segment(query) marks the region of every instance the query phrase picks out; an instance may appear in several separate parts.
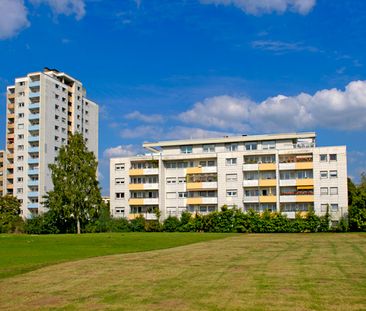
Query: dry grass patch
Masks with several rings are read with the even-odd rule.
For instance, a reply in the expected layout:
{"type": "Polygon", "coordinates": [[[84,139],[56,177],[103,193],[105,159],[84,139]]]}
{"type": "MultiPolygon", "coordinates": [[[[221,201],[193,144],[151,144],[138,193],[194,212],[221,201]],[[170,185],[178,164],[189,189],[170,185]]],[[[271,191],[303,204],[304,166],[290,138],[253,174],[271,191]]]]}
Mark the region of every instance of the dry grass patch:
{"type": "Polygon", "coordinates": [[[211,310],[364,310],[366,306],[366,234],[269,234],[267,235],[243,235],[170,249],[148,252],[100,257],[55,265],[0,281],[0,309],[9,310],[55,309],[66,310],[211,310]]]}

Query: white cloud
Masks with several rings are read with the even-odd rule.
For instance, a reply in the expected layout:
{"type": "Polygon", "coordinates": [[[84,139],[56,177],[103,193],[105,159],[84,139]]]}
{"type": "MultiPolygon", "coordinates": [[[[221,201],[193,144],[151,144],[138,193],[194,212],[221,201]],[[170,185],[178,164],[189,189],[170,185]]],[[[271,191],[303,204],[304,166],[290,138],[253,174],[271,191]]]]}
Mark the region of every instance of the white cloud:
{"type": "Polygon", "coordinates": [[[253,41],[251,44],[253,48],[281,53],[288,52],[297,52],[302,51],[315,52],[319,52],[319,49],[315,47],[303,45],[302,43],[293,43],[280,41],[264,40],[256,40],[258,41],[253,41]]]}
{"type": "Polygon", "coordinates": [[[158,114],[153,114],[149,115],[143,114],[138,111],[134,111],[126,115],[125,118],[129,120],[137,120],[148,123],[158,123],[163,122],[163,116],[158,114]]]}
{"type": "Polygon", "coordinates": [[[296,96],[289,97],[281,95],[268,98],[262,102],[256,103],[246,98],[239,98],[227,96],[219,96],[205,99],[203,102],[198,102],[189,110],[180,114],[179,119],[188,124],[193,124],[208,128],[218,128],[222,130],[232,130],[236,132],[251,131],[259,132],[270,131],[282,131],[303,129],[326,128],[344,130],[361,130],[366,129],[366,81],[353,81],[347,85],[344,91],[336,89],[327,89],[319,91],[312,95],[302,93],[296,96]]]}
{"type": "Polygon", "coordinates": [[[242,10],[247,14],[258,15],[262,14],[275,12],[279,13],[283,13],[289,11],[305,15],[309,13],[315,5],[316,0],[200,0],[201,3],[205,4],[226,5],[224,6],[232,5],[242,10]]]}
{"type": "Polygon", "coordinates": [[[24,0],[0,0],[0,10],[1,14],[0,23],[0,39],[6,39],[12,37],[16,35],[23,29],[29,26],[30,24],[27,18],[27,10],[24,4],[24,0]]]}
{"type": "Polygon", "coordinates": [[[44,4],[49,5],[51,9],[55,15],[67,15],[65,16],[75,15],[76,19],[79,20],[83,18],[85,14],[85,4],[84,0],[30,0],[32,4],[38,5],[40,4],[44,4]]]}
{"type": "Polygon", "coordinates": [[[140,147],[139,147],[135,145],[130,144],[128,145],[121,145],[114,147],[109,148],[104,151],[103,153],[103,157],[107,159],[115,157],[125,157],[132,156],[136,154],[140,151],[140,147]]]}

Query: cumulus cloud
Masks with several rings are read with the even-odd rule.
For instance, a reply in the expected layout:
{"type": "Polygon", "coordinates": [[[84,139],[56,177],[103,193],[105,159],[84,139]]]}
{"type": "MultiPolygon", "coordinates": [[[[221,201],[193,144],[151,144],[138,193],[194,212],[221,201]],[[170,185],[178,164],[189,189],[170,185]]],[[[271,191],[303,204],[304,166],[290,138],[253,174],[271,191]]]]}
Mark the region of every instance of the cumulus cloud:
{"type": "Polygon", "coordinates": [[[103,157],[107,159],[115,157],[125,157],[132,156],[136,154],[140,151],[140,147],[139,147],[135,145],[130,144],[128,145],[121,145],[114,147],[109,148],[104,151],[103,153],[103,157]]]}
{"type": "Polygon", "coordinates": [[[0,12],[2,12],[0,20],[0,40],[9,38],[14,36],[18,34],[22,30],[30,25],[30,24],[27,18],[27,10],[24,4],[24,0],[0,0],[0,12]]]}
{"type": "Polygon", "coordinates": [[[309,13],[315,5],[316,0],[200,0],[201,3],[205,4],[226,5],[224,6],[232,5],[242,10],[248,14],[257,15],[274,12],[279,13],[283,13],[289,11],[305,15],[309,13]]]}
{"type": "Polygon", "coordinates": [[[85,4],[84,0],[30,0],[32,4],[37,4],[35,5],[44,4],[49,5],[51,9],[55,15],[67,15],[65,16],[75,15],[76,19],[79,20],[84,17],[85,13],[85,4]]]}
{"type": "Polygon", "coordinates": [[[279,53],[290,52],[298,52],[303,51],[314,52],[318,52],[319,50],[318,48],[311,46],[304,45],[301,43],[295,43],[279,41],[267,40],[256,40],[251,43],[252,47],[256,49],[271,51],[279,53]]]}
{"type": "Polygon", "coordinates": [[[185,123],[198,125],[203,127],[218,128],[223,130],[264,132],[262,131],[278,131],[297,130],[319,128],[324,128],[346,130],[361,130],[366,129],[366,81],[353,81],[347,85],[344,91],[336,89],[327,89],[319,91],[312,95],[304,93],[291,97],[280,95],[275,97],[271,97],[259,103],[254,102],[246,98],[239,98],[228,96],[219,96],[205,99],[203,102],[198,102],[189,110],[180,114],[179,119],[185,123]]]}
{"type": "Polygon", "coordinates": [[[142,113],[138,111],[134,111],[126,115],[125,118],[129,120],[136,120],[141,121],[147,123],[158,123],[163,122],[163,118],[162,115],[156,114],[147,115],[142,113]]]}

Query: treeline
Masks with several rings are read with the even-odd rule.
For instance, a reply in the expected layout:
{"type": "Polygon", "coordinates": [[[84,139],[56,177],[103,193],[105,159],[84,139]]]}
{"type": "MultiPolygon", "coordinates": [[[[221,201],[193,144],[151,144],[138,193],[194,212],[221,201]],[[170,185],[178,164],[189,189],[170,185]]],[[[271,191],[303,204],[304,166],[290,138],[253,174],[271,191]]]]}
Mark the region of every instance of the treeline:
{"type": "MultiPolygon", "coordinates": [[[[297,215],[295,219],[289,219],[280,213],[266,212],[260,214],[252,210],[247,213],[237,209],[228,209],[225,205],[220,212],[215,212],[205,215],[193,215],[187,212],[183,213],[180,218],[174,217],[169,217],[161,223],[156,220],[146,220],[142,215],[132,220],[111,218],[108,209],[103,209],[100,215],[97,219],[92,220],[83,226],[83,232],[95,233],[100,232],[191,232],[254,233],[280,233],[313,232],[347,231],[347,222],[342,220],[336,228],[330,228],[330,217],[328,213],[324,216],[316,216],[314,212],[310,212],[305,216],[297,215]]],[[[56,218],[49,213],[45,214],[26,221],[24,231],[31,234],[44,234],[77,232],[72,221],[68,225],[64,222],[55,221],[56,218]]]]}

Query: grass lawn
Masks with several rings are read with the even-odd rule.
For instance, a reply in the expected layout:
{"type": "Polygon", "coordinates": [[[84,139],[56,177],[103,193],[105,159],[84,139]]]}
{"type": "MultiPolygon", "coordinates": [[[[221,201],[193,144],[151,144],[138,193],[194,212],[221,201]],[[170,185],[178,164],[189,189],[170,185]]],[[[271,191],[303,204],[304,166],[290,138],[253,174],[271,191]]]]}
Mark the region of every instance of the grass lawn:
{"type": "MultiPolygon", "coordinates": [[[[0,280],[0,309],[13,310],[140,310],[298,310],[366,310],[366,234],[259,234],[247,235],[243,234],[220,239],[155,251],[115,255],[68,262],[42,268],[38,270],[0,280]]],[[[94,247],[99,248],[102,243],[96,243],[94,247]]]]}
{"type": "Polygon", "coordinates": [[[130,253],[175,247],[187,244],[221,238],[230,236],[226,234],[207,234],[175,233],[102,233],[104,234],[60,235],[8,235],[0,234],[0,279],[31,271],[47,265],[68,261],[93,257],[124,253],[130,253]]]}

